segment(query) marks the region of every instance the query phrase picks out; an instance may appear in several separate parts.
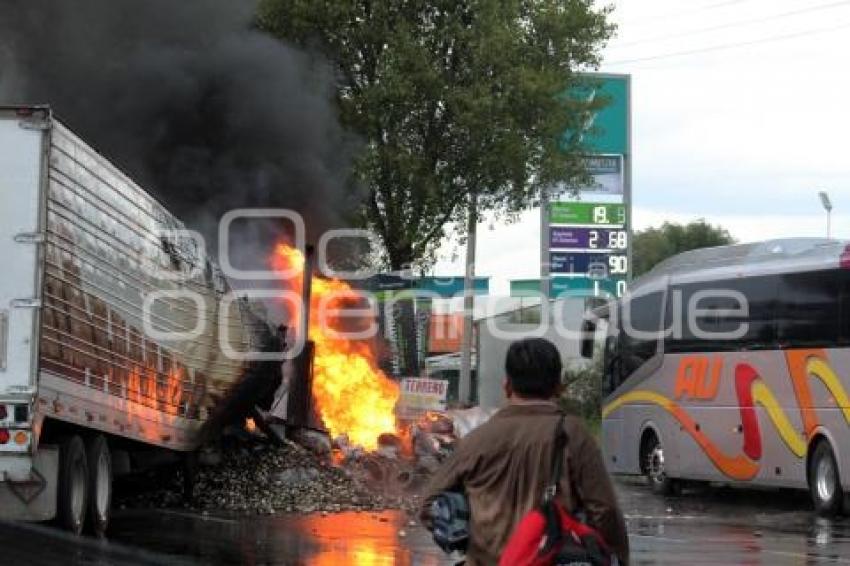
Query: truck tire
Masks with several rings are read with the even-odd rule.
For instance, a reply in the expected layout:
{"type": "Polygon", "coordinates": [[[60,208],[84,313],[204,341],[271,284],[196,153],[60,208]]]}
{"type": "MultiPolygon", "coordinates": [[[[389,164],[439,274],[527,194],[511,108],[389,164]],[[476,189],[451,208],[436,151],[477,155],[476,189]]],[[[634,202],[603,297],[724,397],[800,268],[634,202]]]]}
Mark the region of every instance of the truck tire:
{"type": "Polygon", "coordinates": [[[82,534],[85,523],[88,500],[88,466],[84,444],[80,436],[74,435],[64,439],[60,447],[60,455],[59,478],[57,493],[57,520],[60,526],[76,535],[82,534]]]}
{"type": "Polygon", "coordinates": [[[815,510],[819,516],[830,517],[841,514],[843,505],[843,495],[837,463],[830,445],[828,441],[823,440],[817,443],[809,464],[809,488],[815,510]]]}
{"type": "Polygon", "coordinates": [[[97,537],[104,537],[108,527],[111,511],[113,480],[111,453],[106,438],[102,435],[94,435],[88,442],[87,450],[89,477],[88,485],[89,501],[87,512],[89,531],[97,537]]]}

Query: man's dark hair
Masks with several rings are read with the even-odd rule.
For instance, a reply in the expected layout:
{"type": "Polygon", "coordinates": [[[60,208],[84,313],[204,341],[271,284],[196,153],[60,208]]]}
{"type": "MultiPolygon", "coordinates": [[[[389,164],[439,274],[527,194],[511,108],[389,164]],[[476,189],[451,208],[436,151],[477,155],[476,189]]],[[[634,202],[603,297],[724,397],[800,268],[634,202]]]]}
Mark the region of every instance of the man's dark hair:
{"type": "Polygon", "coordinates": [[[541,399],[548,399],[555,395],[561,381],[562,364],[559,352],[551,342],[542,338],[528,338],[513,342],[508,349],[505,365],[506,373],[512,390],[522,397],[541,399]]]}

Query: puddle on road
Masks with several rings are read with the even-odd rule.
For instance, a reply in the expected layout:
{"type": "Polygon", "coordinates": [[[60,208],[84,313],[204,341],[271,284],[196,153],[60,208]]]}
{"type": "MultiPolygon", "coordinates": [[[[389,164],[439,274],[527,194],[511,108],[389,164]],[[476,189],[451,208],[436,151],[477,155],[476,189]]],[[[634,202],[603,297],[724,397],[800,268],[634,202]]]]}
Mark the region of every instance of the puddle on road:
{"type": "Polygon", "coordinates": [[[208,564],[261,564],[335,566],[341,564],[360,566],[398,565],[403,566],[435,566],[447,563],[445,557],[433,543],[428,533],[420,526],[408,526],[408,516],[398,511],[275,516],[236,518],[208,517],[181,511],[129,512],[115,519],[111,540],[144,547],[159,553],[208,564]]]}
{"type": "MultiPolygon", "coordinates": [[[[384,513],[377,515],[366,513],[345,513],[324,516],[318,515],[285,518],[275,525],[289,532],[282,538],[302,541],[309,540],[315,543],[315,548],[302,557],[315,566],[334,566],[340,564],[363,566],[393,565],[408,566],[414,564],[440,564],[436,559],[429,560],[423,554],[429,550],[422,545],[418,553],[416,548],[411,548],[411,542],[430,543],[408,526],[406,517],[398,513],[384,513]]],[[[293,550],[292,545],[283,545],[285,553],[293,550]]]]}
{"type": "MultiPolygon", "coordinates": [[[[114,521],[111,536],[113,541],[201,564],[292,565],[342,565],[367,566],[380,565],[425,566],[451,564],[421,526],[409,526],[406,514],[399,511],[253,517],[237,518],[214,514],[207,517],[181,510],[161,511],[126,511],[114,521]]],[[[798,494],[728,490],[707,491],[675,498],[661,498],[638,486],[622,486],[619,495],[628,516],[634,564],[827,564],[850,564],[850,518],[827,520],[814,518],[804,493],[798,494]]]]}

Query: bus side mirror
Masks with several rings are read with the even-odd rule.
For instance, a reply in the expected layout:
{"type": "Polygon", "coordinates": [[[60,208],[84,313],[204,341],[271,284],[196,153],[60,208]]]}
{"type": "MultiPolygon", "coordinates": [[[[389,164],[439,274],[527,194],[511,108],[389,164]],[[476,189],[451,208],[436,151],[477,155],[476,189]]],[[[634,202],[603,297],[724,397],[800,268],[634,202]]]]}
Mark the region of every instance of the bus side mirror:
{"type": "Polygon", "coordinates": [[[589,359],[593,359],[596,328],[596,324],[592,321],[586,319],[582,324],[582,329],[580,347],[580,355],[584,358],[589,359]]]}

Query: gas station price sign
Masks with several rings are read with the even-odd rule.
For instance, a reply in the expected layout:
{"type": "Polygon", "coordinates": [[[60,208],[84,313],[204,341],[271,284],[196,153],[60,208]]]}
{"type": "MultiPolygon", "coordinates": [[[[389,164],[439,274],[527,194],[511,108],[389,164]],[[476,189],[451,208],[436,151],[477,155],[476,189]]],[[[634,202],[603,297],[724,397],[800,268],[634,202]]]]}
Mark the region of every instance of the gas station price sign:
{"type": "Polygon", "coordinates": [[[609,253],[611,254],[586,252],[550,252],[550,272],[554,274],[586,275],[596,279],[603,279],[610,276],[616,276],[625,277],[628,273],[628,256],[624,254],[609,253]]]}
{"type": "Polygon", "coordinates": [[[567,202],[552,202],[550,206],[550,224],[591,225],[609,225],[623,226],[626,222],[626,204],[611,203],[567,202]]]}
{"type": "Polygon", "coordinates": [[[550,249],[583,249],[605,251],[625,251],[628,247],[628,231],[624,229],[555,226],[550,228],[550,249]]]}
{"type": "Polygon", "coordinates": [[[631,260],[631,177],[630,110],[631,88],[629,75],[589,74],[587,83],[569,94],[579,101],[590,102],[599,92],[605,95],[608,103],[594,111],[593,128],[566,132],[565,139],[580,137],[588,151],[583,157],[590,180],[582,186],[569,186],[565,183],[556,184],[551,191],[542,193],[540,244],[541,285],[552,295],[559,284],[567,293],[589,290],[596,294],[611,293],[621,297],[630,278],[631,260]]]}

